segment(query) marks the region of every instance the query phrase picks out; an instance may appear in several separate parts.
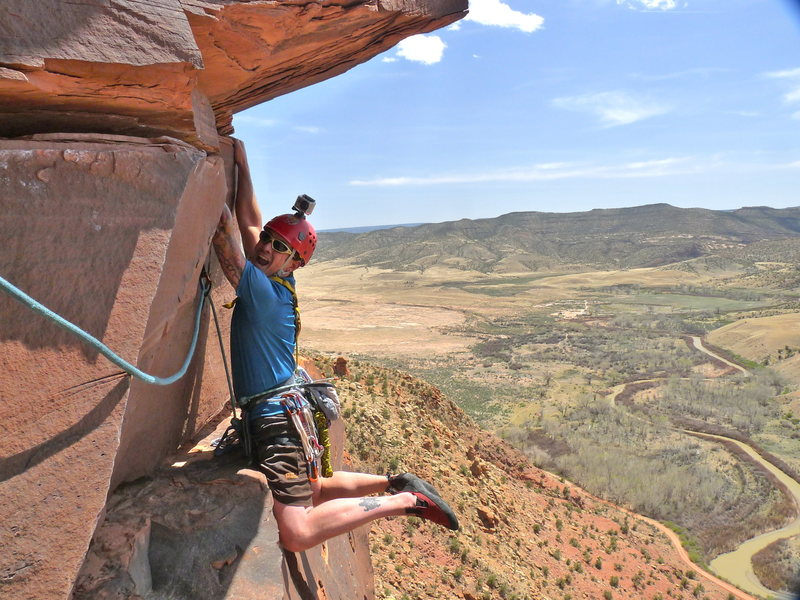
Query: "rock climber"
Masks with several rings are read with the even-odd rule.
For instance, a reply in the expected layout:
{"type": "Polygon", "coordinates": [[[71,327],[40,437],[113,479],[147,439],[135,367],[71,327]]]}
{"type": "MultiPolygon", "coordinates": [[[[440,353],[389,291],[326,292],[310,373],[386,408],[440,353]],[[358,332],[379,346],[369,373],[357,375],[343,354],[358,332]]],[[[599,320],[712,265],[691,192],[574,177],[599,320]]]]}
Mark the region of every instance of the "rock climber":
{"type": "MultiPolygon", "coordinates": [[[[238,173],[235,207],[236,224],[229,208],[224,206],[213,240],[214,248],[225,276],[236,291],[237,298],[231,322],[231,354],[234,390],[238,399],[256,396],[292,381],[296,368],[296,299],[293,272],[309,262],[316,246],[317,234],[302,212],[277,216],[264,225],[254,192],[243,142],[234,140],[234,160],[238,173]]],[[[266,475],[273,497],[273,512],[278,526],[281,545],[288,551],[299,552],[381,517],[415,515],[453,530],[459,527],[456,516],[432,485],[412,474],[384,475],[336,471],[329,477],[311,477],[298,430],[279,399],[268,394],[247,406],[245,426],[249,425],[255,466],[266,475]]]]}

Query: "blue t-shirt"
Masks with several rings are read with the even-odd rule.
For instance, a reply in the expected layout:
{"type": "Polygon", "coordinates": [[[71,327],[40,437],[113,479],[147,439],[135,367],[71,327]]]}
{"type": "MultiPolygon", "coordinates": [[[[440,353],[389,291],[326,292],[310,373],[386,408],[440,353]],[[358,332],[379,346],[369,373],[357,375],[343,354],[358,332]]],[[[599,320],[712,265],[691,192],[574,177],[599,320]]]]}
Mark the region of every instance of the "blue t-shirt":
{"type": "MultiPolygon", "coordinates": [[[[231,356],[234,390],[238,398],[257,394],[283,383],[293,374],[295,367],[295,317],[291,292],[286,287],[270,279],[251,262],[247,261],[236,291],[237,297],[231,324],[231,356]]],[[[294,279],[291,275],[287,280],[294,287],[294,279]]]]}

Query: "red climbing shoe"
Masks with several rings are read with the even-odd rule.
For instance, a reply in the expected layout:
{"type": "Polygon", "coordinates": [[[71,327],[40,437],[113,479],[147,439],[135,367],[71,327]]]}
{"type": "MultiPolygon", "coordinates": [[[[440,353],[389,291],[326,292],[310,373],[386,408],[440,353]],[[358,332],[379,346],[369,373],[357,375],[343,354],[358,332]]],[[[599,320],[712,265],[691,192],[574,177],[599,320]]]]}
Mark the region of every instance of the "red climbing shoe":
{"type": "Polygon", "coordinates": [[[452,530],[459,530],[459,524],[455,515],[446,502],[433,493],[413,492],[408,492],[416,497],[416,506],[407,508],[406,513],[418,516],[423,519],[429,520],[452,530]]]}

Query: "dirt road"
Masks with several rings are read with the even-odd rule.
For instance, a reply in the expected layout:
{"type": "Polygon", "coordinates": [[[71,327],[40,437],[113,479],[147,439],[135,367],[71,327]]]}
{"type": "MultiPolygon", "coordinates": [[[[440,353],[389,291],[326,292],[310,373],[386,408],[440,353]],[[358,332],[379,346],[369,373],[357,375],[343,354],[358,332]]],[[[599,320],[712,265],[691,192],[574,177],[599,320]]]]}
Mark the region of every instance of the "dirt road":
{"type": "Polygon", "coordinates": [[[751,374],[744,368],[726,359],[711,351],[704,346],[700,337],[696,336],[692,336],[693,344],[696,349],[742,372],[745,376],[749,376],[751,374]]]}

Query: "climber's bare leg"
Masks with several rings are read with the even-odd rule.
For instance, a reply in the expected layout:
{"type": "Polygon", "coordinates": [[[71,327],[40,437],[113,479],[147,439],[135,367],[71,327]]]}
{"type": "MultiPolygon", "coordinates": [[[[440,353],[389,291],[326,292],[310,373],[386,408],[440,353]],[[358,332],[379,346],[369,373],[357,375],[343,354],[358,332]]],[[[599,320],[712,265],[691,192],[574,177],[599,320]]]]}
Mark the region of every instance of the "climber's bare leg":
{"type": "Polygon", "coordinates": [[[312,481],[313,499],[313,505],[317,505],[338,498],[356,498],[385,492],[388,485],[388,480],[386,476],[342,471],[335,471],[330,478],[320,478],[316,483],[312,481]]]}
{"type": "MultiPolygon", "coordinates": [[[[273,502],[273,512],[278,525],[281,545],[288,551],[300,552],[319,544],[332,537],[342,534],[376,519],[391,516],[407,515],[406,509],[416,506],[416,497],[406,492],[390,496],[337,498],[309,507],[287,505],[275,500],[273,502]]],[[[384,477],[382,491],[387,485],[384,477]]]]}

